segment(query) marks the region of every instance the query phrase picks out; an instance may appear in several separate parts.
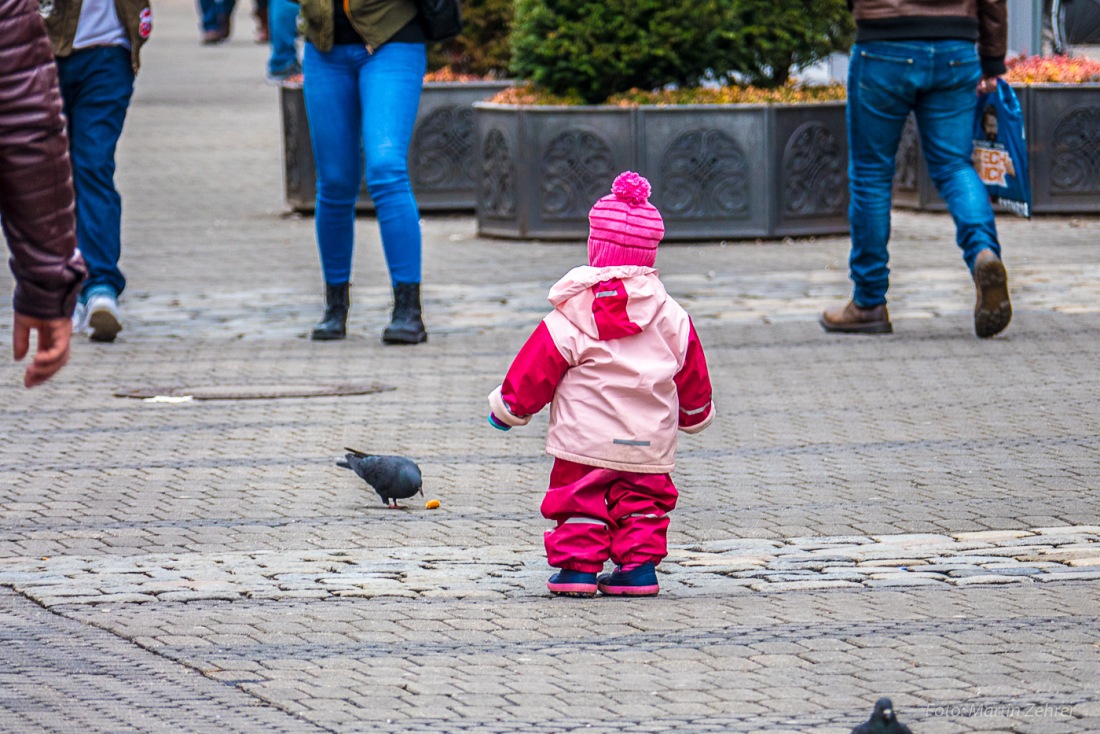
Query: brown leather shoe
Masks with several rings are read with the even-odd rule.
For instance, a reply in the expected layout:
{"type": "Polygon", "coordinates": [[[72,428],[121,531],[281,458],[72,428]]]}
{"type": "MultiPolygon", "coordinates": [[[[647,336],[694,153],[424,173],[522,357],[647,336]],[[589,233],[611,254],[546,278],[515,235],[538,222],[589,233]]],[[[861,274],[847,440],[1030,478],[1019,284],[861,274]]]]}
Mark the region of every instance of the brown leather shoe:
{"type": "Polygon", "coordinates": [[[1012,310],[1007,285],[1007,273],[1001,260],[989,249],[983,249],[975,259],[974,276],[977,292],[977,299],[974,314],[975,331],[978,337],[984,338],[992,337],[1005,329],[1011,320],[1012,310]]]}
{"type": "Polygon", "coordinates": [[[825,310],[819,318],[820,325],[828,332],[875,334],[892,333],[892,326],[885,303],[869,308],[862,308],[856,305],[852,300],[845,305],[832,307],[825,310]]]}

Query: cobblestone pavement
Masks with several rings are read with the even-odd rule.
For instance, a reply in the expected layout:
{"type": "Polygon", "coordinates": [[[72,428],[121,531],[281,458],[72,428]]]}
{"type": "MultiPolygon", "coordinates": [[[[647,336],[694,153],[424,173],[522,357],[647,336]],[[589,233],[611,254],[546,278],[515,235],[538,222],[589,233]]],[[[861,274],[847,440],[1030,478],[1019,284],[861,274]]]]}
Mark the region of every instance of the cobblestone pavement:
{"type": "MultiPolygon", "coordinates": [[[[546,416],[505,435],[486,427],[484,399],[545,310],[548,286],[585,255],[582,243],[514,243],[477,238],[471,216],[435,216],[424,220],[427,344],[406,350],[379,343],[390,301],[375,221],[359,219],[350,338],[343,343],[313,344],[304,335],[320,310],[321,285],[310,220],[283,213],[277,93],[262,83],[264,51],[241,36],[224,47],[200,47],[191,4],[162,1],[120,151],[118,179],[124,198],[124,330],[114,345],[77,342],[70,367],[44,388],[24,392],[16,364],[0,369],[0,732],[659,732],[848,732],[886,694],[916,732],[1100,732],[1100,232],[1095,217],[999,221],[1017,315],[1005,335],[985,342],[972,336],[973,292],[945,216],[896,212],[891,297],[894,336],[826,336],[815,323],[819,309],[847,295],[845,238],[664,246],[658,260],[669,289],[691,311],[707,351],[720,415],[713,429],[681,440],[675,479],[681,492],[656,600],[555,600],[546,593],[538,507],[551,462],[542,452],[546,416]],[[389,511],[356,477],[334,465],[345,446],[409,455],[419,461],[438,510],[389,511]],[[142,400],[124,394],[209,397],[286,392],[319,385],[385,386],[372,394],[311,398],[142,400]]],[[[10,349],[10,306],[0,311],[0,348],[10,349]]]]}

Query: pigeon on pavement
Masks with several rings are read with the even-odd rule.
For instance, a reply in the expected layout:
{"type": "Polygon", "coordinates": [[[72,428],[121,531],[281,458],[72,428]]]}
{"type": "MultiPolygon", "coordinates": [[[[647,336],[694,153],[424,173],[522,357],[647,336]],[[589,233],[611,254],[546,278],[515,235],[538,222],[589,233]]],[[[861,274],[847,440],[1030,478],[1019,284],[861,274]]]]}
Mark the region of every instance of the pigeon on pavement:
{"type": "Polygon", "coordinates": [[[883,697],[876,702],[873,713],[868,721],[853,728],[852,734],[912,734],[911,729],[897,720],[890,698],[883,697]]]}
{"type": "Polygon", "coordinates": [[[396,500],[411,497],[417,493],[423,495],[421,472],[417,464],[405,457],[385,455],[372,455],[347,447],[346,461],[337,462],[338,466],[351,469],[374,489],[390,509],[401,509],[396,500]]]}

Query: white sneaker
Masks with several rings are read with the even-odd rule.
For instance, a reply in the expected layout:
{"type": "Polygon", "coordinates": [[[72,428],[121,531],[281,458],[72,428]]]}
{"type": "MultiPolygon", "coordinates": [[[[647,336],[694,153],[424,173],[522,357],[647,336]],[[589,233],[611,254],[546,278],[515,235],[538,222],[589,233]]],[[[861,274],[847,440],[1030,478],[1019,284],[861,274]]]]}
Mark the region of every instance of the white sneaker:
{"type": "Polygon", "coordinates": [[[72,331],[73,335],[82,334],[88,329],[88,314],[86,305],[78,301],[75,308],[72,318],[72,331]]]}
{"type": "Polygon", "coordinates": [[[122,329],[117,301],[113,296],[105,294],[95,294],[86,302],[87,325],[90,330],[90,340],[104,342],[113,342],[118,334],[122,329]]]}

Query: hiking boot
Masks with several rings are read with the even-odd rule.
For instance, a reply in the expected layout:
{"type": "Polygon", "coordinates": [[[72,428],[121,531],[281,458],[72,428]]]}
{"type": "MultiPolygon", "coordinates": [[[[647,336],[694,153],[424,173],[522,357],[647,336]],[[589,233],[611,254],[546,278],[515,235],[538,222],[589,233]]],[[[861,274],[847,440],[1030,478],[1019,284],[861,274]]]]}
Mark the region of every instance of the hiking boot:
{"type": "Polygon", "coordinates": [[[886,304],[881,304],[868,308],[860,307],[850,300],[846,305],[831,307],[825,310],[819,318],[819,322],[826,332],[835,333],[852,333],[873,334],[892,333],[892,328],[887,309],[886,304]]]}
{"type": "Polygon", "coordinates": [[[659,592],[659,586],[655,571],[655,564],[651,562],[638,565],[628,570],[624,570],[622,566],[617,566],[613,572],[600,575],[597,581],[598,590],[605,595],[656,596],[659,592]]]}
{"type": "Polygon", "coordinates": [[[597,576],[595,572],[589,573],[566,569],[562,569],[548,580],[547,587],[551,593],[558,596],[575,597],[594,597],[597,592],[597,576]]]}
{"type": "Polygon", "coordinates": [[[977,291],[977,297],[974,314],[975,333],[979,338],[989,338],[1003,331],[1011,320],[1012,312],[1007,285],[1007,274],[1003,263],[991,249],[984,249],[978,255],[975,261],[973,275],[977,291]]]}
{"type": "Polygon", "coordinates": [[[92,341],[103,342],[113,342],[122,328],[119,309],[116,298],[112,295],[107,293],[95,293],[88,300],[85,307],[87,329],[90,330],[89,337],[92,341]]]}

